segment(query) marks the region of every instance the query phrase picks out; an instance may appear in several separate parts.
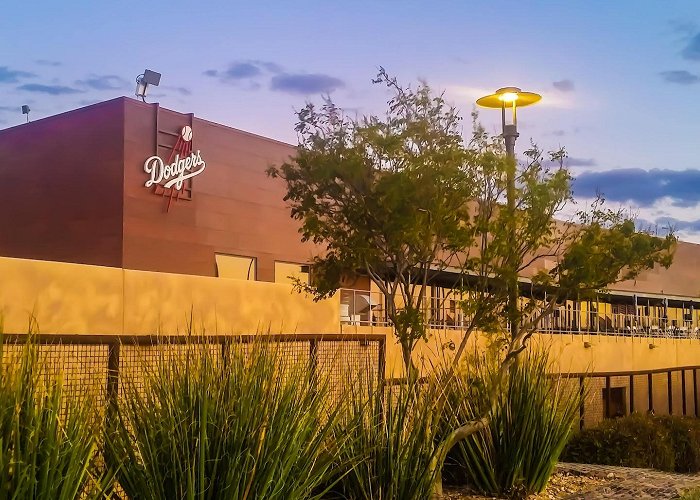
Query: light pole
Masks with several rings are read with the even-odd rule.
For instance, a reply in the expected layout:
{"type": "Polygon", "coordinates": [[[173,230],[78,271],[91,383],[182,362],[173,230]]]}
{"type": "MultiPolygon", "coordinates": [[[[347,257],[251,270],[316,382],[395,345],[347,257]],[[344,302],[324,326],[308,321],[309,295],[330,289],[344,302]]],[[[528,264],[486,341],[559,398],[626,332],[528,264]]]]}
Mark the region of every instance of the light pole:
{"type": "MultiPolygon", "coordinates": [[[[517,108],[534,104],[541,99],[541,95],[530,92],[524,92],[516,87],[504,87],[489,95],[477,99],[477,105],[488,108],[501,109],[502,125],[502,135],[505,141],[506,153],[509,160],[506,174],[507,178],[506,194],[509,217],[508,231],[511,241],[515,243],[516,233],[515,192],[516,162],[515,157],[515,142],[519,135],[517,131],[517,108]],[[511,118],[507,121],[507,108],[512,109],[511,118]]],[[[518,287],[517,264],[514,254],[510,254],[508,265],[509,270],[508,283],[508,294],[509,298],[508,311],[508,322],[512,338],[516,338],[518,334],[518,287]]]]}

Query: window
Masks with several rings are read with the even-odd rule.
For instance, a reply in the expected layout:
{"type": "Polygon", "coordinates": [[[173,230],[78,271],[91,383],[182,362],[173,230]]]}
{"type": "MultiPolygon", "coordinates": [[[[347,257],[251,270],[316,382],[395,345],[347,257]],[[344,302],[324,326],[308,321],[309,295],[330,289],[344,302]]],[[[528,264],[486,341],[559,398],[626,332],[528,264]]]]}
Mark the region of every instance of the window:
{"type": "Polygon", "coordinates": [[[624,416],[627,414],[627,408],[626,387],[614,387],[610,389],[610,396],[608,402],[608,389],[603,387],[603,407],[605,410],[605,418],[614,418],[624,416]]]}
{"type": "Polygon", "coordinates": [[[218,276],[224,278],[229,278],[245,280],[256,280],[256,259],[253,257],[248,257],[219,254],[215,255],[218,276]]]}
{"type": "Polygon", "coordinates": [[[310,272],[308,265],[294,263],[280,262],[275,262],[275,283],[282,283],[293,284],[295,279],[297,279],[304,283],[308,284],[310,272]]]}

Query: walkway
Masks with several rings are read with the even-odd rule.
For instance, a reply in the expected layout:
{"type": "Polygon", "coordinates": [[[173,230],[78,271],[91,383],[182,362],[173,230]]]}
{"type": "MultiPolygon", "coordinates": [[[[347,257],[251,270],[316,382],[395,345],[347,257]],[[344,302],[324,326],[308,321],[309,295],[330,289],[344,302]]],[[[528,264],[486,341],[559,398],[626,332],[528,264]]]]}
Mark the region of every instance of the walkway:
{"type": "Polygon", "coordinates": [[[629,500],[656,499],[677,499],[684,490],[700,487],[700,474],[684,474],[670,473],[646,469],[584,464],[562,463],[557,465],[557,472],[608,479],[603,483],[595,486],[591,489],[559,498],[570,500],[591,500],[606,499],[629,500]]]}

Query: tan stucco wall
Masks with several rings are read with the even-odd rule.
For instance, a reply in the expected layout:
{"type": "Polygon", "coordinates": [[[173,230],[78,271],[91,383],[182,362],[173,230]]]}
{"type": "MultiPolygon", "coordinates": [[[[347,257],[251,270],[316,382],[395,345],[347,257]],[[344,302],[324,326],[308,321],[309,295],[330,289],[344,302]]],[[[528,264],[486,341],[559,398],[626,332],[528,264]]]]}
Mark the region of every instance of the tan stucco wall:
{"type": "MultiPolygon", "coordinates": [[[[700,366],[700,339],[676,339],[611,336],[588,334],[549,334],[533,336],[530,343],[531,348],[548,348],[555,364],[554,368],[566,373],[591,373],[647,370],[686,366],[700,366]]],[[[460,332],[445,330],[432,330],[428,343],[420,340],[414,352],[414,360],[424,371],[429,370],[431,365],[444,359],[450,359],[453,352],[451,345],[458,346],[462,337],[460,332]]],[[[391,335],[390,328],[379,328],[344,326],[343,332],[387,333],[387,376],[396,377],[403,377],[404,373],[400,348],[391,335]]],[[[468,342],[467,352],[471,353],[484,349],[488,344],[488,339],[482,335],[475,335],[468,342]]]]}
{"type": "Polygon", "coordinates": [[[295,292],[291,285],[230,279],[127,270],[115,268],[9,258],[0,258],[0,308],[6,332],[25,333],[31,314],[35,317],[40,331],[46,333],[113,334],[171,334],[185,331],[191,314],[196,333],[251,333],[260,332],[283,333],[339,333],[339,302],[337,298],[318,302],[295,292]]]}
{"type": "MultiPolygon", "coordinates": [[[[191,313],[197,333],[253,333],[257,332],[286,333],[373,333],[387,335],[387,375],[399,377],[403,374],[400,350],[389,327],[363,327],[339,324],[339,297],[317,302],[297,293],[286,284],[127,270],[115,268],[9,258],[0,258],[0,311],[6,332],[26,333],[30,315],[35,315],[40,331],[46,333],[113,334],[169,334],[185,332],[191,313]]],[[[549,348],[561,372],[599,372],[658,369],[680,366],[700,365],[700,339],[648,339],[585,334],[536,335],[531,344],[549,348]]],[[[429,342],[419,342],[413,357],[425,370],[442,357],[451,355],[450,343],[459,344],[461,333],[453,331],[432,331],[429,342]]],[[[487,344],[483,335],[470,339],[468,350],[481,349],[487,344]]]]}

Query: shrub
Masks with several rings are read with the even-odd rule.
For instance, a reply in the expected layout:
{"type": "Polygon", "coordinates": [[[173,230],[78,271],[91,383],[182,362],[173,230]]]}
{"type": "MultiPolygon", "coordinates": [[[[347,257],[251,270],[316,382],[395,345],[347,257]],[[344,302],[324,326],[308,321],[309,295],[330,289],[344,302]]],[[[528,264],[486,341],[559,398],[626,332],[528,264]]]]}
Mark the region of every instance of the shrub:
{"type": "Polygon", "coordinates": [[[70,500],[78,498],[97,498],[101,495],[103,477],[95,466],[97,450],[94,408],[87,397],[78,400],[64,398],[61,379],[50,376],[47,367],[39,355],[38,347],[30,341],[22,346],[18,344],[5,344],[0,333],[0,498],[22,498],[70,500]]]}
{"type": "Polygon", "coordinates": [[[432,381],[423,384],[416,381],[388,387],[368,381],[369,377],[360,377],[351,387],[337,423],[333,429],[333,439],[340,443],[336,451],[338,483],[333,492],[337,496],[350,499],[419,500],[429,498],[434,484],[439,475],[439,468],[431,467],[431,461],[436,460],[439,452],[434,436],[439,414],[436,410],[436,388],[432,381]]]}
{"type": "Polygon", "coordinates": [[[634,467],[653,468],[666,471],[687,472],[700,472],[700,422],[691,418],[675,416],[652,416],[635,413],[625,417],[603,421],[596,427],[583,430],[574,435],[567,445],[562,457],[565,461],[634,467]]]}
{"type": "Polygon", "coordinates": [[[596,427],[583,430],[574,435],[566,447],[562,456],[565,461],[634,467],[649,467],[672,472],[674,468],[674,454],[668,430],[658,425],[653,418],[636,413],[629,416],[617,419],[604,421],[596,427]]]}
{"type": "Polygon", "coordinates": [[[442,429],[447,429],[485,414],[490,416],[490,425],[483,431],[475,434],[460,443],[450,452],[446,466],[446,477],[458,482],[466,482],[482,492],[489,494],[525,495],[542,491],[553,471],[559,456],[568,439],[578,411],[579,396],[576,390],[570,390],[564,379],[553,377],[548,374],[549,363],[547,353],[525,353],[509,371],[497,395],[495,406],[489,410],[490,401],[489,392],[498,361],[473,360],[468,369],[446,386],[451,403],[443,415],[442,429]]]}
{"type": "Polygon", "coordinates": [[[107,447],[108,457],[118,468],[118,481],[130,498],[153,499],[187,498],[192,499],[283,499],[320,498],[324,492],[320,486],[328,482],[332,460],[325,447],[336,415],[327,411],[327,385],[318,379],[312,385],[307,362],[289,364],[281,355],[279,345],[261,342],[246,346],[231,345],[229,357],[223,362],[212,353],[213,345],[186,346],[186,354],[173,358],[161,356],[154,369],[147,373],[142,390],[134,381],[125,385],[124,397],[118,408],[118,418],[107,447]]]}
{"type": "Polygon", "coordinates": [[[665,427],[668,431],[674,453],[674,471],[683,473],[696,472],[700,471],[700,422],[695,418],[663,415],[654,418],[660,425],[665,427]]]}

